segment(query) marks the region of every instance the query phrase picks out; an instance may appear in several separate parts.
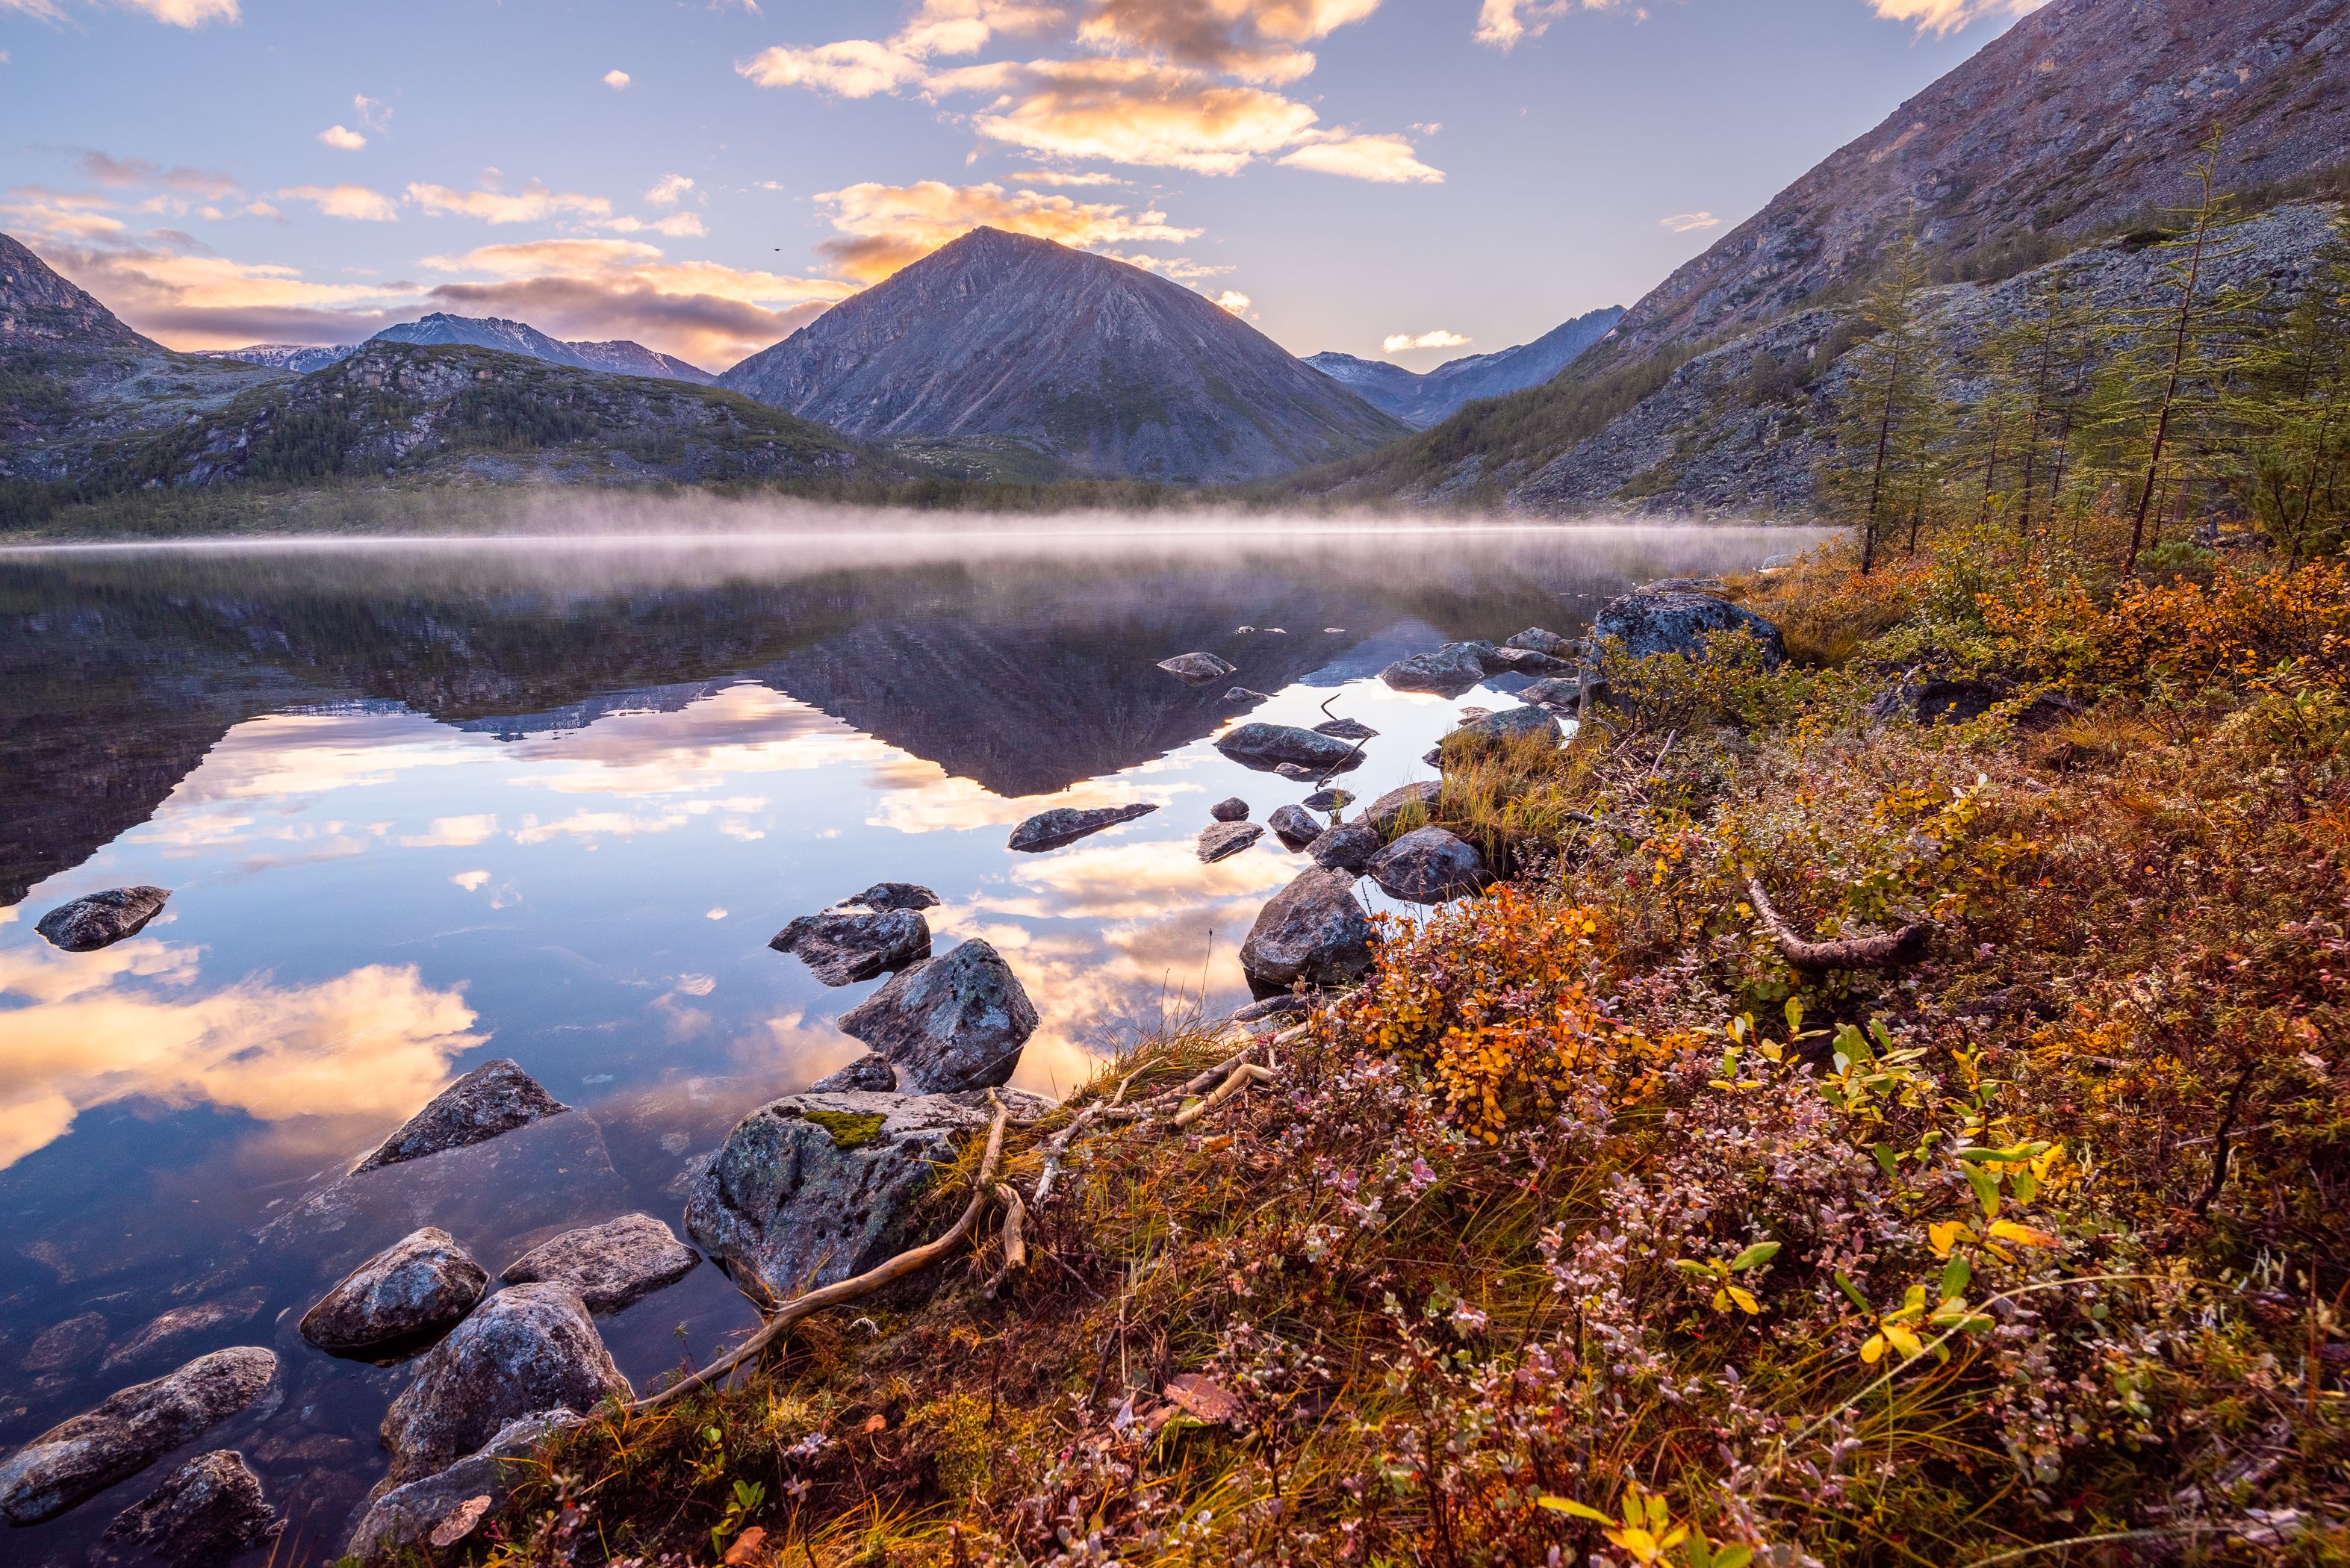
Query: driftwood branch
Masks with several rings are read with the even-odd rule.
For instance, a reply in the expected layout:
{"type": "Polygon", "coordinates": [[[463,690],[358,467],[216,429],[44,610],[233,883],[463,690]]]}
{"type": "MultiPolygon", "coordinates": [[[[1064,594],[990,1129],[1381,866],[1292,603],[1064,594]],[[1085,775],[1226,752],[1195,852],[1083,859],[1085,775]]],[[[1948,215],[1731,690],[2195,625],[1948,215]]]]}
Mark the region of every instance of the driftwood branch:
{"type": "Polygon", "coordinates": [[[1935,928],[1928,921],[1911,922],[1890,933],[1823,942],[1804,939],[1783,919],[1755,875],[1750,873],[1744,881],[1750,901],[1763,926],[1789,965],[1810,974],[1839,970],[1890,970],[1914,963],[1924,957],[1935,928]]]}
{"type": "Polygon", "coordinates": [[[1218,1106],[1238,1094],[1252,1083],[1271,1083],[1277,1075],[1271,1069],[1244,1062],[1235,1065],[1224,1081],[1204,1097],[1179,1110],[1172,1118],[1172,1126],[1180,1128],[1191,1126],[1218,1106]]]}
{"type": "Polygon", "coordinates": [[[1047,1146],[1043,1168],[1030,1201],[1032,1207],[1041,1209],[1047,1199],[1061,1168],[1062,1158],[1076,1136],[1088,1125],[1101,1116],[1118,1110],[1128,1087],[1142,1069],[1139,1068],[1120,1081],[1113,1096],[1106,1102],[1097,1100],[1081,1111],[1047,1146]]]}
{"type": "Polygon", "coordinates": [[[971,1199],[962,1215],[945,1232],[929,1242],[899,1253],[866,1272],[805,1293],[781,1305],[748,1340],[713,1363],[667,1388],[636,1402],[630,1408],[639,1412],[655,1408],[700,1387],[714,1385],[745,1362],[754,1359],[796,1324],[823,1310],[867,1296],[935,1262],[972,1231],[989,1200],[1010,1113],[991,1089],[987,1099],[995,1111],[971,1199]]]}
{"type": "Polygon", "coordinates": [[[986,1285],[984,1294],[993,1300],[1006,1279],[1014,1272],[1025,1267],[1027,1260],[1024,1235],[1025,1211],[1017,1191],[1008,1184],[999,1182],[994,1189],[996,1195],[1005,1207],[1002,1231],[1003,1260],[1001,1266],[986,1285]]]}

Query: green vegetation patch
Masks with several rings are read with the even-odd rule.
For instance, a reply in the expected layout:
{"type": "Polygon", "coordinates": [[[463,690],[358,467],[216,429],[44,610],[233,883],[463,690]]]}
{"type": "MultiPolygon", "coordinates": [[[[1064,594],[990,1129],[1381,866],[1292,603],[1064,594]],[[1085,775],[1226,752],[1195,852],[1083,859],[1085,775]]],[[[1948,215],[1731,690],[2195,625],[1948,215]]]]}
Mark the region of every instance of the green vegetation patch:
{"type": "Polygon", "coordinates": [[[879,1113],[858,1113],[816,1110],[802,1113],[805,1119],[823,1128],[837,1148],[850,1151],[878,1142],[887,1116],[879,1113]]]}

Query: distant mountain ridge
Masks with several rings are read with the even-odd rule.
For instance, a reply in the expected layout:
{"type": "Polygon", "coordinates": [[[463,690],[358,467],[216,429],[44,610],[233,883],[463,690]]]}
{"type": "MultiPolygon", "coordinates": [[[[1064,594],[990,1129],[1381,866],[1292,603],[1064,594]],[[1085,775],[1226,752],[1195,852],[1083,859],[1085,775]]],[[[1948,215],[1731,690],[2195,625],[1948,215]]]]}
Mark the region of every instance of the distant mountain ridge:
{"type": "Polygon", "coordinates": [[[1175,482],[1226,482],[1260,478],[1357,453],[1407,432],[1401,422],[1300,361],[1239,318],[1193,291],[1129,265],[1045,241],[982,226],[829,310],[789,337],[726,371],[718,385],[865,438],[1000,435],[1029,440],[1084,474],[1175,482]]]}
{"type": "MultiPolygon", "coordinates": [[[[712,384],[716,377],[684,360],[649,348],[631,340],[567,341],[556,339],[525,323],[495,317],[466,317],[442,312],[383,329],[367,341],[487,348],[577,369],[681,380],[701,385],[712,384]]],[[[240,348],[209,351],[206,357],[265,365],[305,375],[338,362],[353,352],[359,345],[313,346],[259,344],[240,348]]]]}
{"type": "Polygon", "coordinates": [[[202,357],[236,361],[286,369],[296,374],[307,374],[338,362],[354,351],[358,345],[313,346],[284,344],[258,344],[233,349],[201,351],[202,357]]]}
{"type": "Polygon", "coordinates": [[[1328,351],[1305,357],[1303,362],[1323,371],[1374,404],[1418,429],[1431,425],[1470,401],[1503,395],[1550,380],[1591,346],[1604,338],[1626,312],[1624,306],[1608,306],[1573,318],[1527,344],[1449,361],[1426,373],[1414,372],[1391,363],[1328,351]]]}

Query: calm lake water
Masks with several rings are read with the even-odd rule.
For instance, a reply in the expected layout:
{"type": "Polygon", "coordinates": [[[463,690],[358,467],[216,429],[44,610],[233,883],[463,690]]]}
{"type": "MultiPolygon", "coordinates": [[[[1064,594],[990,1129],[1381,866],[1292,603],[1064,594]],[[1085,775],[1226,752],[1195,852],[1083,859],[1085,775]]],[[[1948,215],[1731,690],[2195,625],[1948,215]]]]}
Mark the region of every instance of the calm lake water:
{"type": "MultiPolygon", "coordinates": [[[[0,1449],[215,1347],[268,1344],[283,1361],[277,1386],[244,1416],[50,1524],[0,1534],[0,1562],[78,1562],[100,1529],[190,1452],[240,1448],[301,1542],[282,1563],[328,1557],[384,1463],[374,1428],[410,1372],[328,1358],[298,1339],[295,1321],[341,1272],[429,1215],[493,1272],[557,1231],[642,1209],[678,1227],[686,1181],[739,1116],[862,1054],[831,1022],[874,988],[827,989],[765,941],[787,920],[887,878],[934,888],[935,951],[982,935],[1006,954],[1045,1019],[1013,1082],[1052,1095],[1170,1011],[1246,1001],[1235,952],[1260,905],[1308,862],[1273,839],[1211,867],[1192,850],[1211,803],[1237,794],[1263,818],[1311,788],[1231,763],[1210,742],[1228,722],[1355,717],[1381,732],[1347,785],[1363,797],[1431,773],[1418,760],[1468,705],[1508,706],[1511,677],[1449,701],[1390,691],[1374,677],[1393,658],[1540,625],[1571,636],[1614,593],[1649,578],[1746,567],[1809,542],[1785,530],[1587,528],[1366,533],[521,540],[0,553],[0,1449]],[[495,1142],[497,1161],[336,1228],[266,1226],[469,1066],[510,1056],[580,1112],[495,1142]],[[67,898],[138,882],[172,888],[166,912],[136,939],[79,956],[48,947],[32,923],[67,898]],[[1050,805],[1139,802],[1161,810],[1052,854],[1009,854],[1011,826],[1050,805]],[[1152,665],[1193,649],[1222,655],[1262,701],[1185,688],[1152,665]]],[[[754,1316],[709,1266],[600,1324],[621,1366],[638,1383],[712,1352],[754,1316]]]]}

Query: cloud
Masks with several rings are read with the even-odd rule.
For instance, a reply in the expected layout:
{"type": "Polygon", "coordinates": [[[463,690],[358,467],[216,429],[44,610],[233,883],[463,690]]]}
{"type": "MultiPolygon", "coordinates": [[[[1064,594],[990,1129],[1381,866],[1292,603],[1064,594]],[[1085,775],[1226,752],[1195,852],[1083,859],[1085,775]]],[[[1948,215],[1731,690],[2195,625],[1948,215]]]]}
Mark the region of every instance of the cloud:
{"type": "MultiPolygon", "coordinates": [[[[1576,11],[1631,10],[1637,18],[1645,19],[1646,10],[1625,0],[1482,0],[1473,36],[1476,41],[1508,51],[1524,37],[1542,36],[1555,20],[1576,11]]],[[[1881,5],[1885,0],[1871,0],[1881,5]]]]}
{"type": "Polygon", "coordinates": [[[491,873],[485,869],[473,869],[452,875],[448,880],[462,889],[470,892],[476,891],[491,878],[491,873]]]}
{"type": "Polygon", "coordinates": [[[866,283],[876,282],[974,228],[984,225],[1048,239],[1079,249],[1134,242],[1183,244],[1201,232],[1170,225],[1163,211],[1131,213],[1120,203],[1080,202],[1068,196],[1004,189],[993,182],[960,187],[932,181],[898,187],[866,182],[816,197],[842,237],[823,242],[817,247],[840,275],[866,283]]]}
{"type": "Polygon", "coordinates": [[[2012,19],[2036,11],[2046,0],[1868,0],[1873,11],[1882,18],[1913,24],[1919,34],[1932,33],[1939,37],[1986,19],[2012,19]]]}
{"type": "Polygon", "coordinates": [[[623,234],[656,233],[671,237],[701,237],[707,233],[703,221],[698,214],[691,213],[674,213],[650,222],[629,216],[594,223],[590,226],[606,231],[623,234]]]}
{"type": "Polygon", "coordinates": [[[1319,40],[1336,28],[1365,19],[1377,10],[1381,0],[1101,0],[1097,10],[1077,29],[1080,41],[1115,54],[1137,54],[1227,75],[1250,83],[1278,85],[1296,81],[1315,69],[1315,56],[1298,46],[1319,40]]]}
{"type": "Polygon", "coordinates": [[[345,183],[329,187],[306,186],[283,189],[276,193],[280,199],[300,200],[313,204],[326,216],[361,222],[397,222],[398,209],[390,198],[362,185],[345,183]]]}
{"type": "Polygon", "coordinates": [[[1700,211],[1667,216],[1659,220],[1659,226],[1674,233],[1683,233],[1710,229],[1720,225],[1721,220],[1709,212],[1700,211]]]}
{"type": "Polygon", "coordinates": [[[1261,88],[1226,84],[1197,72],[1138,60],[1104,58],[1034,62],[1022,68],[1024,91],[1003,97],[973,117],[972,127],[984,140],[1048,156],[1147,166],[1178,167],[1207,174],[1233,174],[1257,158],[1273,155],[1307,140],[1319,118],[1309,106],[1261,88]]]}
{"type": "Polygon", "coordinates": [[[1414,336],[1409,334],[1389,335],[1383,339],[1383,350],[1390,354],[1416,349],[1457,348],[1469,345],[1473,339],[1448,330],[1437,329],[1414,336]]]}
{"type": "Polygon", "coordinates": [[[334,150],[352,151],[363,149],[367,144],[367,138],[338,123],[328,128],[317,134],[317,140],[334,150]]]}
{"type": "Polygon", "coordinates": [[[655,205],[672,205],[695,187],[695,181],[690,177],[672,173],[662,176],[654,186],[645,192],[645,201],[655,205]]]}
{"type": "Polygon", "coordinates": [[[1124,186],[1129,182],[1124,178],[1106,172],[1069,172],[1043,169],[1014,171],[1007,178],[1018,182],[1050,187],[1096,187],[1124,186]]]}
{"type": "Polygon", "coordinates": [[[82,150],[76,159],[76,168],[84,177],[114,190],[156,185],[193,196],[217,201],[236,193],[236,182],[224,172],[186,166],[163,167],[142,158],[116,158],[98,150],[82,150]]]}
{"type": "Polygon", "coordinates": [[[1244,317],[1248,317],[1253,302],[1250,296],[1229,288],[1214,297],[1214,301],[1220,307],[1235,316],[1244,317]]]}
{"type": "Polygon", "coordinates": [[[604,85],[614,90],[624,90],[631,84],[632,78],[627,72],[616,68],[607,72],[601,79],[604,85]]]}
{"type": "Polygon", "coordinates": [[[354,110],[362,126],[370,130],[380,132],[388,131],[393,112],[380,100],[371,99],[363,94],[355,94],[352,100],[354,110]]]}
{"type": "Polygon", "coordinates": [[[836,98],[861,99],[925,83],[931,71],[923,61],[884,44],[868,40],[847,40],[808,47],[772,47],[736,67],[738,73],[759,86],[772,88],[802,87],[836,98]]]}
{"type": "Polygon", "coordinates": [[[535,179],[524,192],[511,194],[491,190],[460,191],[433,183],[411,183],[406,187],[406,199],[430,214],[479,218],[493,225],[543,221],[566,213],[595,217],[609,217],[611,202],[604,197],[551,192],[535,179]]]}
{"type": "MultiPolygon", "coordinates": [[[[234,24],[241,20],[239,0],[113,0],[114,4],[167,24],[192,29],[213,21],[234,24]]],[[[11,11],[53,24],[64,22],[66,13],[57,0],[0,0],[0,11],[11,11]]],[[[6,56],[0,53],[0,63],[5,63],[6,56]]]]}
{"type": "Polygon", "coordinates": [[[1438,183],[1445,180],[1442,172],[1417,160],[1411,142],[1394,134],[1341,134],[1310,143],[1279,158],[1281,164],[1377,182],[1398,183],[1438,183]]]}
{"type": "Polygon", "coordinates": [[[399,293],[378,285],[320,284],[308,281],[295,268],[182,252],[177,245],[61,237],[52,230],[26,238],[43,260],[103,301],[132,326],[180,348],[231,348],[256,342],[353,342],[390,324],[399,293]]]}

